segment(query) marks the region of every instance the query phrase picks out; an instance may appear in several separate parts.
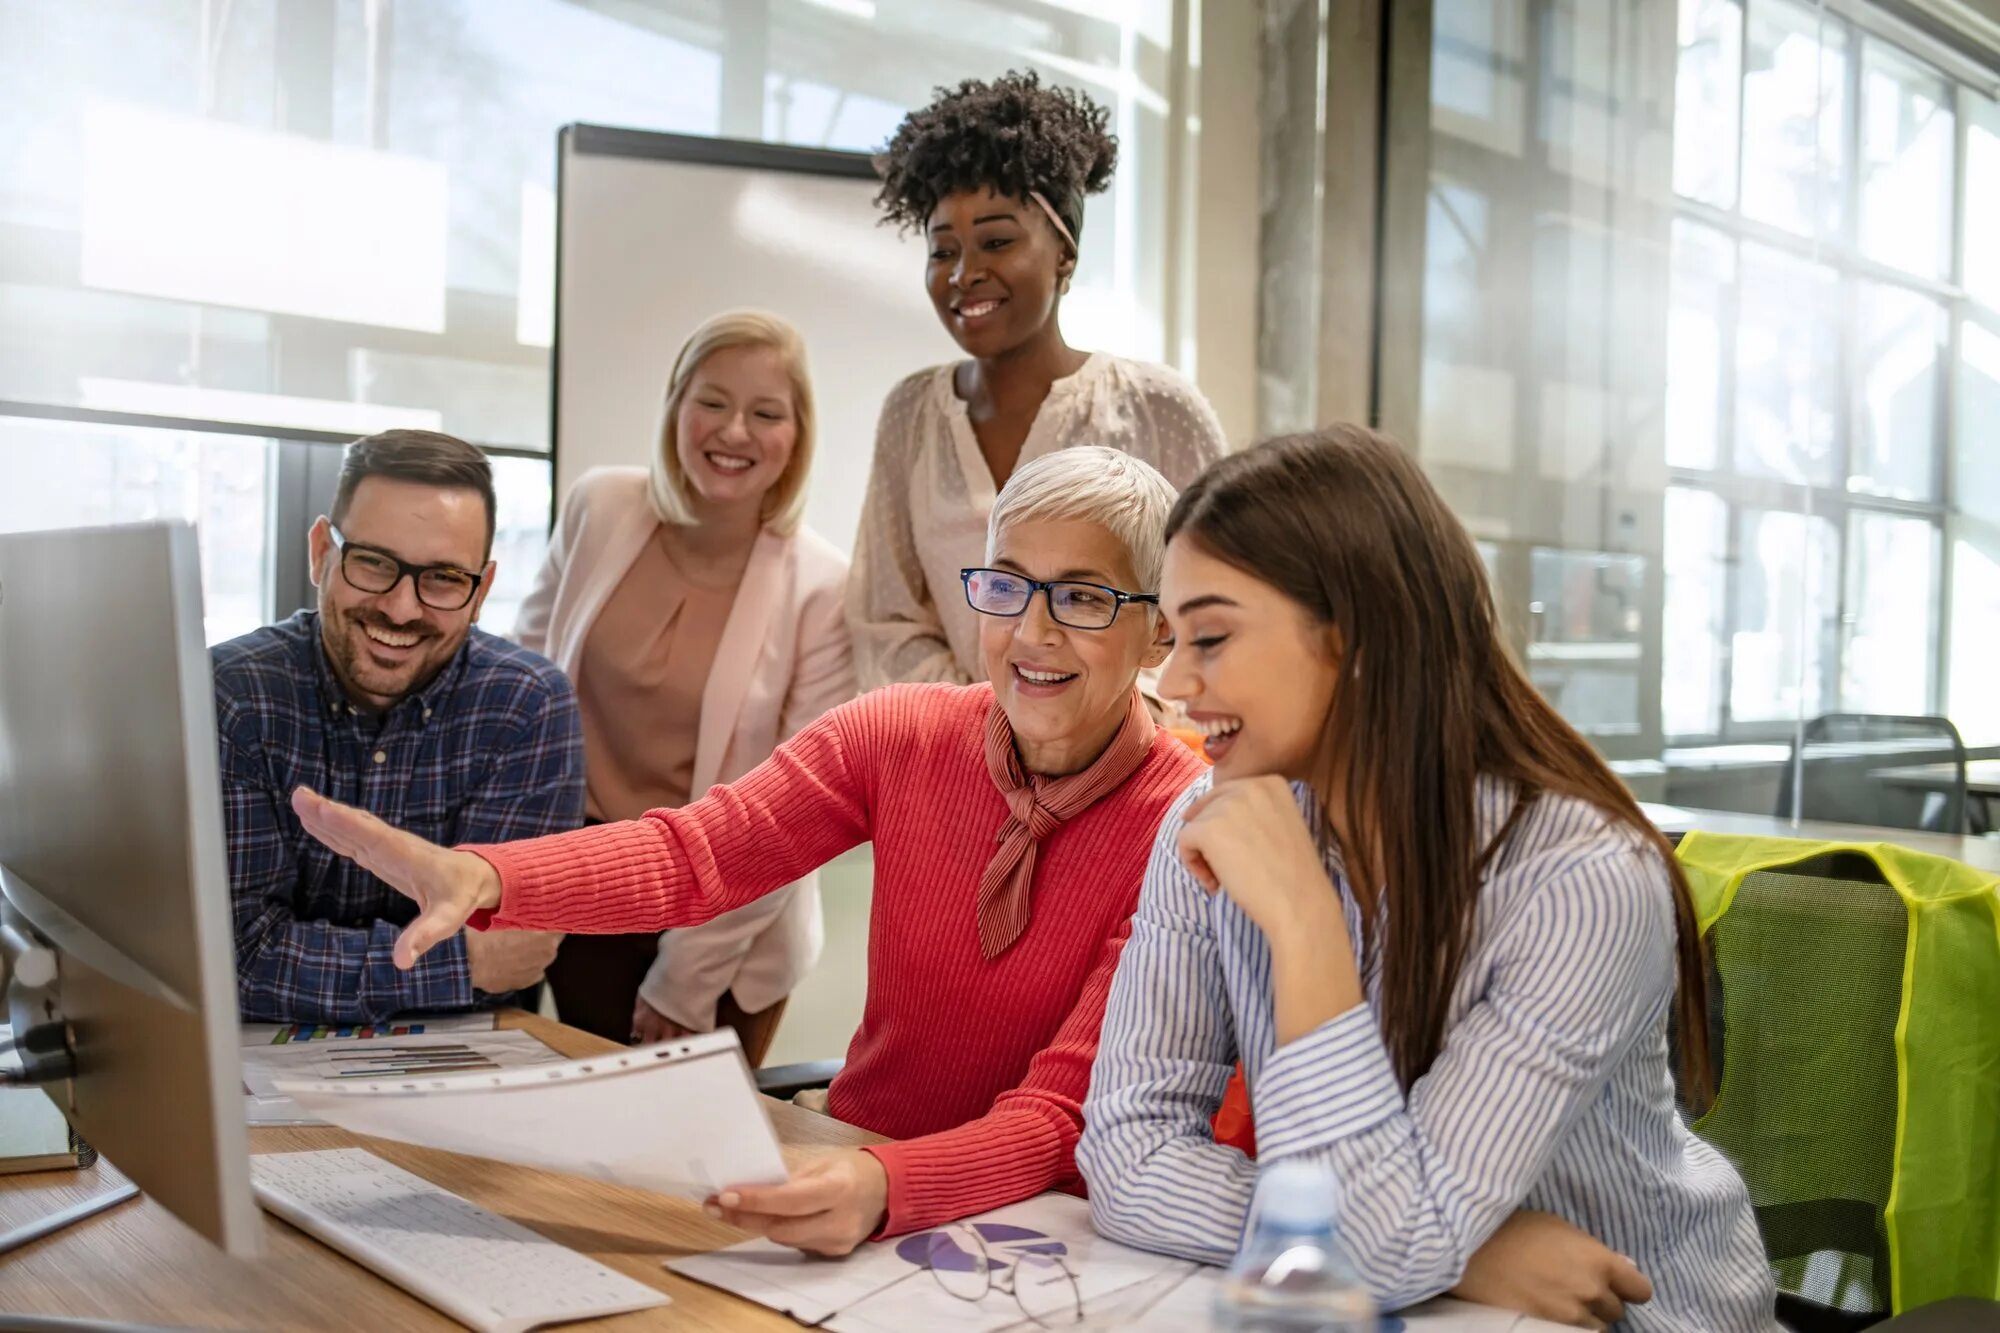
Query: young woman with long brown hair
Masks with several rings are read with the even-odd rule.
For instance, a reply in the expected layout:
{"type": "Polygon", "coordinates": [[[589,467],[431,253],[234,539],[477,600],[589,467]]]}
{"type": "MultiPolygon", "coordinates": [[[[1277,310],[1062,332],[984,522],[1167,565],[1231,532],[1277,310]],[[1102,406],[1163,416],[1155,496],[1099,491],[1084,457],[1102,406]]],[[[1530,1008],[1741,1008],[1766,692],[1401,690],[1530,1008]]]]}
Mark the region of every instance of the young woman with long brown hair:
{"type": "Polygon", "coordinates": [[[1744,1185],[1728,1162],[1687,1130],[1676,1109],[1668,1030],[1679,1028],[1685,1085],[1706,1088],[1705,970],[1686,883],[1667,845],[1599,757],[1539,696],[1506,650],[1476,547],[1410,456],[1392,442],[1354,426],[1274,440],[1214,465],[1183,494],[1173,513],[1161,596],[1177,645],[1160,685],[1204,730],[1215,769],[1164,820],[1107,1013],[1078,1155],[1099,1229],[1124,1242],[1216,1262],[1234,1252],[1253,1193],[1257,1165],[1207,1132],[1233,1063],[1245,1064],[1263,1159],[1303,1156],[1327,1163],[1341,1180],[1341,1240],[1385,1308],[1449,1290],[1587,1324],[1724,1333],[1772,1329],[1775,1294],[1744,1185]],[[1545,1254],[1585,1234],[1631,1261],[1572,1291],[1521,1293],[1525,1272],[1574,1270],[1545,1254]]]}

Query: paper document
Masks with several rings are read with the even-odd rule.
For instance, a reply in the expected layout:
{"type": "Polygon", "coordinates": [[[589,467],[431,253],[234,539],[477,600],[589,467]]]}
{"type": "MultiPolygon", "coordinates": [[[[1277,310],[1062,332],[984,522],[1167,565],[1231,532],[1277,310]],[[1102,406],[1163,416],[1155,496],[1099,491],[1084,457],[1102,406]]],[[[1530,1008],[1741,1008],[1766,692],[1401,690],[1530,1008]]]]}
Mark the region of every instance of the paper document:
{"type": "Polygon", "coordinates": [[[309,1115],[275,1086],[279,1079],[326,1081],[370,1080],[467,1071],[483,1072],[561,1062],[564,1057],[528,1032],[513,1030],[415,1035],[385,1038],[316,1040],[246,1046],[241,1051],[248,1123],[255,1125],[325,1123],[309,1115]]]}
{"type": "Polygon", "coordinates": [[[480,1072],[273,1081],[274,1090],[292,1098],[306,1113],[354,1132],[599,1179],[665,1193],[703,1197],[728,1185],[781,1182],[788,1176],[779,1147],[733,1031],[725,1030],[578,1060],[480,1072]]]}
{"type": "MultiPolygon", "coordinates": [[[[894,1333],[921,1328],[1017,1333],[1042,1327],[1145,1330],[1149,1333],[1207,1333],[1221,1270],[1132,1249],[1094,1234],[1086,1202],[1068,1195],[1048,1194],[952,1224],[861,1246],[843,1260],[827,1261],[761,1239],[665,1263],[670,1270],[785,1313],[805,1325],[840,1333],[894,1333]]],[[[1557,1327],[1506,1311],[1442,1298],[1381,1319],[1381,1333],[1523,1333],[1557,1327]]]]}

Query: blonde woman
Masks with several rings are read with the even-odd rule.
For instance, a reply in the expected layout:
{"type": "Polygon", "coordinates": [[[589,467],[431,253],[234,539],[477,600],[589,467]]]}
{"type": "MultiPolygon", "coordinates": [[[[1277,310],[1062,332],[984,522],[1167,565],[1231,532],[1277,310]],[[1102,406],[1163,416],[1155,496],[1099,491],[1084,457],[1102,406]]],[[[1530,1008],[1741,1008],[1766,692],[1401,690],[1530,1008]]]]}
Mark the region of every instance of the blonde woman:
{"type": "MultiPolygon", "coordinates": [[[[843,603],[846,559],[801,521],[814,449],[814,404],[803,343],[795,328],[769,313],[742,311],[716,316],[698,328],[681,349],[668,380],[659,441],[649,468],[596,468],[579,479],[566,499],[545,563],[521,611],[515,638],[563,667],[575,684],[584,722],[588,820],[611,823],[678,806],[753,769],[787,738],[855,692],[843,603]]],[[[562,1019],[610,1038],[654,1040],[727,1024],[737,1029],[752,1065],[761,1061],[789,992],[815,961],[823,938],[816,879],[809,874],[779,892],[699,927],[638,935],[570,936],[547,973],[562,1019]]]]}

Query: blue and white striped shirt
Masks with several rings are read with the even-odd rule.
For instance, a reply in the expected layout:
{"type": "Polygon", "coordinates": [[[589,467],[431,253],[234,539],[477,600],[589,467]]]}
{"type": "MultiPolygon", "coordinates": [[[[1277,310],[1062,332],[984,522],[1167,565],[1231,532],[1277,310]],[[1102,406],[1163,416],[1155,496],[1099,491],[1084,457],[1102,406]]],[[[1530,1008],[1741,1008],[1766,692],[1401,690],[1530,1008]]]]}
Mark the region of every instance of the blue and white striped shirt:
{"type": "MultiPolygon", "coordinates": [[[[1325,862],[1345,908],[1368,1000],[1280,1050],[1275,1043],[1270,950],[1261,932],[1225,893],[1207,895],[1175,854],[1188,803],[1210,786],[1205,776],[1164,819],[1108,1005],[1077,1155],[1098,1230],[1128,1244],[1210,1262],[1226,1262],[1236,1250],[1256,1182],[1257,1164],[1213,1140],[1209,1122],[1239,1057],[1250,1083],[1260,1158],[1305,1157],[1331,1165],[1343,1183],[1339,1222],[1343,1243],[1384,1308],[1401,1308],[1453,1287],[1471,1255],[1518,1208],[1555,1213],[1632,1259],[1654,1284],[1654,1300],[1629,1308],[1629,1329],[1705,1333],[1774,1330],[1775,1290],[1743,1181],[1726,1160],[1682,1125],[1669,1072],[1668,1025],[1675,984],[1675,921],[1669,880],[1654,851],[1584,801],[1545,795],[1531,806],[1489,864],[1439,1056],[1405,1096],[1379,1033],[1380,949],[1360,958],[1360,917],[1336,849],[1325,862]]],[[[1497,835],[1512,808],[1513,786],[1482,777],[1475,797],[1480,845],[1497,835]]],[[[1308,788],[1295,784],[1303,818],[1315,818],[1308,788]]]]}

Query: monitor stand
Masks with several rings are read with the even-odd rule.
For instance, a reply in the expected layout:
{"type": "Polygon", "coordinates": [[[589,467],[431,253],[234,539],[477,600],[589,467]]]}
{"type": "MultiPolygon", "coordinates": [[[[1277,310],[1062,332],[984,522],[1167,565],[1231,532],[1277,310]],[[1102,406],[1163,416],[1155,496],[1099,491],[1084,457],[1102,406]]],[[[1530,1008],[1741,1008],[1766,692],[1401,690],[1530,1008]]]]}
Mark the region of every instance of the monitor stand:
{"type": "MultiPolygon", "coordinates": [[[[15,1033],[7,1051],[9,1067],[0,1071],[0,1086],[44,1085],[67,1082],[76,1066],[60,1001],[60,970],[57,952],[0,897],[0,993],[5,999],[4,1011],[15,1033]]],[[[138,1195],[136,1186],[127,1184],[0,1234],[0,1255],[138,1195]]]]}

